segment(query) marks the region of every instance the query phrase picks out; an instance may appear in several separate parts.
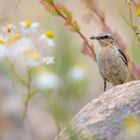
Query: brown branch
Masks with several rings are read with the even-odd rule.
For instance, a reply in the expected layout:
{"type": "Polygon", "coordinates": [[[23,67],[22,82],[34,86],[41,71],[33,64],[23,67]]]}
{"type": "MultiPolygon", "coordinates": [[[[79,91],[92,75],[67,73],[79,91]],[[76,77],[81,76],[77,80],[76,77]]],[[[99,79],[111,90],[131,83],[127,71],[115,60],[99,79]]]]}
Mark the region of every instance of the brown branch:
{"type": "Polygon", "coordinates": [[[140,8],[140,1],[138,0],[134,0],[132,1],[134,5],[137,9],[140,8]]]}
{"type": "MultiPolygon", "coordinates": [[[[59,16],[63,19],[65,19],[63,20],[67,23],[68,20],[68,26],[69,25],[72,27],[73,31],[74,31],[80,36],[83,41],[85,46],[83,47],[86,47],[87,50],[85,51],[88,51],[92,58],[96,61],[96,55],[94,49],[94,47],[93,46],[89,44],[88,40],[84,35],[84,34],[79,31],[75,31],[75,26],[73,21],[71,20],[69,20],[70,19],[66,17],[59,9],[59,7],[58,9],[56,5],[54,2],[50,3],[49,3],[54,9],[59,16]]],[[[44,7],[45,5],[42,1],[42,0],[40,1],[43,3],[44,7]]]]}
{"type": "MultiPolygon", "coordinates": [[[[85,36],[79,31],[77,32],[76,32],[83,40],[91,53],[92,56],[95,61],[96,59],[96,55],[94,49],[89,43],[85,36]]],[[[59,10],[54,3],[52,5],[56,11],[59,15],[60,16],[66,21],[68,20],[67,17],[64,16],[59,10]]],[[[75,29],[74,24],[70,21],[69,23],[73,29],[74,30],[75,29]]]]}

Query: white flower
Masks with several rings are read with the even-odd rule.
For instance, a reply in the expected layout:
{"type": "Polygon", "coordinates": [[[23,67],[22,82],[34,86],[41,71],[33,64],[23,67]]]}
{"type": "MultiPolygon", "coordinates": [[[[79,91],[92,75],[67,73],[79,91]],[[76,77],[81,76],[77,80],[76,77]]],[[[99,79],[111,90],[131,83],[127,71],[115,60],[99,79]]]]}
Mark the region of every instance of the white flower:
{"type": "Polygon", "coordinates": [[[15,25],[11,24],[6,24],[8,25],[5,25],[1,27],[1,31],[5,32],[6,33],[13,33],[13,32],[15,29],[15,25]]]}
{"type": "Polygon", "coordinates": [[[55,46],[54,41],[53,39],[54,35],[53,31],[48,31],[46,32],[40,36],[40,40],[44,42],[44,43],[50,47],[54,47],[55,46]]]}
{"type": "Polygon", "coordinates": [[[34,49],[30,49],[30,50],[25,51],[24,56],[24,64],[28,67],[36,67],[40,64],[39,59],[40,61],[40,56],[39,52],[34,49]]]}
{"type": "Polygon", "coordinates": [[[2,36],[0,36],[0,59],[2,59],[6,56],[5,43],[7,39],[2,36]]]}
{"type": "Polygon", "coordinates": [[[34,33],[39,25],[39,23],[37,22],[32,22],[31,20],[27,20],[25,21],[24,21],[20,23],[21,27],[21,31],[25,34],[29,34],[34,33]]]}
{"type": "Polygon", "coordinates": [[[4,45],[6,43],[7,39],[6,37],[2,36],[0,36],[0,45],[4,45]]]}
{"type": "Polygon", "coordinates": [[[55,63],[54,58],[54,56],[49,56],[41,58],[41,63],[43,64],[47,64],[47,65],[55,63]]]}
{"type": "Polygon", "coordinates": [[[33,84],[37,89],[44,90],[53,90],[58,88],[59,86],[59,80],[58,76],[51,72],[47,71],[43,72],[41,72],[36,74],[33,78],[33,84]]]}
{"type": "Polygon", "coordinates": [[[83,65],[78,65],[76,66],[69,71],[68,76],[70,80],[79,81],[84,79],[85,77],[85,71],[83,65]]]}
{"type": "Polygon", "coordinates": [[[12,58],[17,58],[18,56],[22,56],[24,52],[32,48],[33,48],[34,45],[33,44],[30,39],[26,38],[25,38],[21,35],[19,34],[17,34],[8,39],[8,44],[6,49],[7,51],[7,56],[11,57],[12,58]]]}
{"type": "Polygon", "coordinates": [[[6,54],[5,48],[4,47],[0,45],[0,60],[4,58],[5,58],[6,54]]]}

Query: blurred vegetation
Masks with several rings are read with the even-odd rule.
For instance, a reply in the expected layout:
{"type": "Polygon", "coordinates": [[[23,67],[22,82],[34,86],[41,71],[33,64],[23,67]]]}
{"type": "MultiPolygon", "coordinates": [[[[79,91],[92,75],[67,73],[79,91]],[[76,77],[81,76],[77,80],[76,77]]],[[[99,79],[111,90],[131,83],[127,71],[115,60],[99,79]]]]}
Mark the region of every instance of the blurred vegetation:
{"type": "MultiPolygon", "coordinates": [[[[44,111],[50,114],[54,121],[58,133],[62,128],[68,124],[74,113],[76,107],[80,104],[79,102],[86,97],[90,84],[89,77],[93,77],[95,82],[100,80],[87,73],[87,69],[92,69],[86,67],[80,55],[80,48],[82,48],[82,53],[90,55],[86,58],[96,61],[95,50],[95,45],[91,42],[89,42],[89,38],[82,28],[86,21],[82,20],[83,24],[79,22],[80,20],[74,15],[73,11],[69,10],[72,6],[68,3],[75,5],[75,1],[70,1],[69,3],[63,0],[62,1],[48,0],[40,0],[46,10],[45,16],[42,12],[39,16],[43,19],[43,24],[39,21],[35,22],[31,20],[24,20],[22,13],[20,18],[23,22],[14,21],[18,12],[23,6],[23,1],[19,0],[16,4],[15,8],[16,16],[11,20],[9,25],[9,19],[6,21],[4,14],[4,20],[0,19],[1,23],[0,34],[0,77],[5,84],[6,86],[0,88],[0,96],[7,94],[11,96],[15,95],[20,97],[21,103],[24,107],[22,109],[22,118],[23,122],[28,118],[32,107],[34,98],[42,97],[37,100],[41,105],[47,106],[44,111]],[[45,103],[42,101],[45,100],[45,103]]],[[[102,3],[95,0],[79,0],[80,7],[77,11],[84,5],[83,11],[88,13],[86,17],[89,17],[89,21],[96,23],[92,32],[86,28],[87,32],[93,33],[96,32],[96,26],[98,25],[101,32],[107,31],[112,33],[116,37],[117,41],[121,44],[121,48],[125,51],[129,58],[130,70],[134,76],[132,79],[136,76],[139,80],[140,75],[139,66],[140,62],[139,33],[139,21],[140,15],[139,2],[131,1],[123,1],[123,4],[129,9],[121,9],[121,13],[128,13],[125,15],[120,15],[127,28],[131,30],[131,40],[124,41],[118,31],[114,31],[108,21],[106,11],[99,5],[102,3]],[[127,41],[132,42],[133,46],[128,45],[127,41]],[[138,72],[136,73],[135,65],[138,66],[138,72]]],[[[68,126],[67,131],[71,136],[70,140],[84,140],[84,138],[78,134],[76,130],[68,126]]],[[[126,129],[136,124],[137,119],[131,118],[125,120],[123,126],[125,131],[127,131],[129,138],[129,130],[126,129]]],[[[36,7],[43,8],[39,0],[36,7]]],[[[93,87],[91,93],[98,92],[93,87]]],[[[139,130],[139,126],[135,126],[135,130],[139,130]]],[[[120,5],[111,5],[119,8],[120,5]]],[[[108,0],[108,4],[112,1],[108,0]]],[[[98,138],[90,138],[95,140],[98,138]]],[[[29,11],[34,15],[31,10],[29,11]]],[[[28,18],[27,14],[26,18],[28,18]]],[[[55,137],[53,133],[53,137],[55,137]]]]}

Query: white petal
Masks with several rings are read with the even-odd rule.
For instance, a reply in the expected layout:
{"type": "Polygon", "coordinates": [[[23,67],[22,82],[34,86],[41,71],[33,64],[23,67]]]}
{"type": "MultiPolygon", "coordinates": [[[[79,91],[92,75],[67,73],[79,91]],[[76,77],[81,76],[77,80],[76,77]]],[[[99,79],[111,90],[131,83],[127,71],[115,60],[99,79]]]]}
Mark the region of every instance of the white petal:
{"type": "Polygon", "coordinates": [[[25,27],[25,22],[20,22],[20,25],[23,27],[25,27]]]}
{"type": "Polygon", "coordinates": [[[72,80],[77,80],[75,81],[79,80],[77,81],[81,80],[85,78],[85,72],[83,68],[78,67],[74,67],[74,68],[70,70],[69,74],[69,78],[72,80]]]}
{"type": "Polygon", "coordinates": [[[54,58],[53,56],[48,56],[46,62],[46,64],[51,64],[55,63],[54,58]]]}
{"type": "Polygon", "coordinates": [[[54,41],[52,39],[48,39],[47,42],[48,46],[50,47],[54,47],[55,45],[54,46],[54,41]]]}
{"type": "Polygon", "coordinates": [[[3,59],[5,57],[6,53],[6,51],[3,46],[0,46],[0,59],[3,59]]]}
{"type": "Polygon", "coordinates": [[[47,88],[47,90],[54,89],[58,88],[59,84],[59,78],[57,77],[58,76],[52,73],[49,73],[45,72],[47,73],[42,73],[38,74],[35,76],[34,77],[33,82],[34,86],[42,90],[46,90],[47,88]]]}
{"type": "Polygon", "coordinates": [[[44,35],[43,33],[40,37],[40,41],[41,39],[42,41],[46,39],[45,33],[44,35]]]}
{"type": "Polygon", "coordinates": [[[35,28],[39,27],[39,23],[38,22],[34,22],[33,24],[32,22],[32,27],[35,28]]]}

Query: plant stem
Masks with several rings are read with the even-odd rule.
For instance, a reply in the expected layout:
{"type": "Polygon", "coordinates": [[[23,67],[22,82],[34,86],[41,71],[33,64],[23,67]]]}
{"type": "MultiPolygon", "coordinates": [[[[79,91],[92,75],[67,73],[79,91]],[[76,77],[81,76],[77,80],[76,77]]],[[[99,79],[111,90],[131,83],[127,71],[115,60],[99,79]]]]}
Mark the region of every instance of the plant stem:
{"type": "Polygon", "coordinates": [[[28,82],[27,93],[24,104],[24,117],[25,117],[28,107],[29,101],[30,99],[33,95],[31,91],[31,75],[30,70],[27,70],[28,78],[28,82]]]}
{"type": "MultiPolygon", "coordinates": [[[[85,36],[79,31],[76,31],[76,32],[82,39],[86,44],[91,53],[94,60],[96,60],[96,55],[94,49],[89,43],[85,36]]],[[[54,8],[59,16],[61,16],[66,22],[68,20],[67,17],[64,16],[59,10],[53,2],[52,4],[53,8],[54,8]]],[[[71,20],[69,23],[73,29],[75,29],[74,25],[71,20]]]]}
{"type": "Polygon", "coordinates": [[[11,63],[10,62],[7,58],[6,61],[7,65],[10,70],[9,72],[13,78],[14,77],[19,83],[21,83],[23,86],[28,87],[28,83],[18,75],[15,69],[15,66],[11,63]]]}

